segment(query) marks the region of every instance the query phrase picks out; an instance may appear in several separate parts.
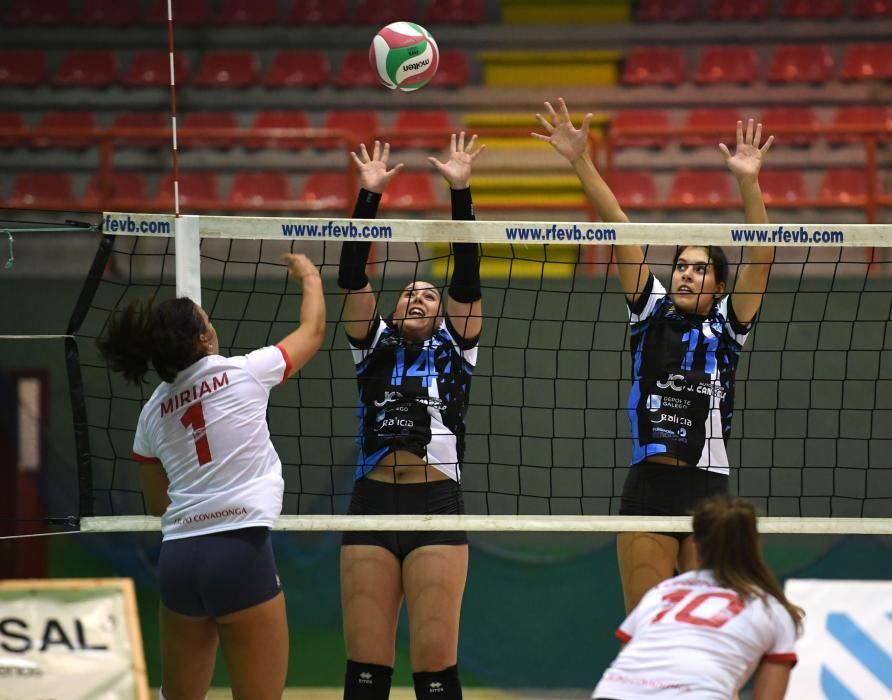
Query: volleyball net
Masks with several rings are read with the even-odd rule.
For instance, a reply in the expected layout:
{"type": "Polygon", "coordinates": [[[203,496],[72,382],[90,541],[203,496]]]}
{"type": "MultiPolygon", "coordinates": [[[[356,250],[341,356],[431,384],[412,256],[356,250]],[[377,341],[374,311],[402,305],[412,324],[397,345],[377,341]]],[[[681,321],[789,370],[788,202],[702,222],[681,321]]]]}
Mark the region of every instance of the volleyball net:
{"type": "Polygon", "coordinates": [[[641,518],[615,515],[632,451],[627,402],[631,384],[628,313],[612,260],[612,244],[641,244],[656,276],[667,283],[676,244],[723,246],[730,260],[730,288],[744,245],[775,245],[777,250],[761,312],[739,360],[730,454],[732,491],[753,501],[762,514],[762,532],[891,534],[892,518],[892,226],[853,224],[625,224],[573,222],[373,220],[183,216],[110,212],[103,215],[104,236],[70,323],[76,362],[71,384],[77,440],[80,523],[82,531],[157,530],[160,521],[146,515],[131,446],[140,408],[158,382],[154,374],[139,388],[110,372],[94,347],[111,311],[135,297],[185,295],[203,304],[218,331],[222,354],[242,354],[281,339],[297,325],[301,297],[279,256],[288,251],[307,253],[323,274],[328,312],[328,333],[322,348],[295,379],[272,391],[268,415],[273,441],[283,463],[285,497],[278,529],[656,531],[687,530],[690,518],[641,518]],[[470,394],[462,482],[467,516],[346,516],[356,459],[357,393],[355,370],[340,319],[341,301],[336,282],[340,246],[345,239],[373,241],[369,278],[385,315],[406,283],[420,278],[445,288],[450,270],[450,242],[481,242],[484,327],[470,394]]]}

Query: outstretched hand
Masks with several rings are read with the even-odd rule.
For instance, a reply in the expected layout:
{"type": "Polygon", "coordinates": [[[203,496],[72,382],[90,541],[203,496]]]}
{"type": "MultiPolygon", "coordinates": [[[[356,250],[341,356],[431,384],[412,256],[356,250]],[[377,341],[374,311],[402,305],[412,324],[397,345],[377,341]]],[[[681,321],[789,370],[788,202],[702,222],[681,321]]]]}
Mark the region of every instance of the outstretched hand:
{"type": "Polygon", "coordinates": [[[285,253],[280,257],[288,266],[288,272],[293,279],[300,281],[307,277],[320,275],[319,271],[309,258],[305,254],[285,253]]]}
{"type": "Polygon", "coordinates": [[[473,135],[465,144],[465,132],[460,132],[457,137],[454,133],[450,138],[450,155],[448,160],[444,163],[431,155],[428,159],[448,182],[451,189],[459,190],[468,188],[473,163],[476,158],[487,147],[483,145],[475,149],[477,136],[473,135]]]}
{"type": "Polygon", "coordinates": [[[593,116],[590,112],[584,117],[581,127],[577,129],[573,126],[569,112],[563,98],[558,98],[560,112],[556,112],[549,102],[544,102],[548,115],[548,119],[538,112],[535,116],[547,133],[543,134],[532,132],[533,137],[549,143],[563,156],[572,163],[584,155],[587,151],[590,126],[593,116]]]}
{"type": "Polygon", "coordinates": [[[360,156],[351,151],[351,156],[357,168],[360,183],[361,187],[371,192],[380,194],[403,167],[402,163],[396,165],[392,169],[388,169],[388,163],[390,152],[390,144],[385,142],[382,147],[380,142],[375,140],[371,157],[370,157],[364,143],[360,145],[360,156]]]}
{"type": "Polygon", "coordinates": [[[770,136],[760,147],[762,132],[762,123],[755,124],[754,119],[748,119],[746,133],[744,134],[742,121],[737,121],[736,134],[736,152],[732,155],[725,144],[720,143],[719,148],[724,155],[726,166],[737,178],[756,177],[760,171],[764,157],[772,145],[774,137],[770,136]]]}

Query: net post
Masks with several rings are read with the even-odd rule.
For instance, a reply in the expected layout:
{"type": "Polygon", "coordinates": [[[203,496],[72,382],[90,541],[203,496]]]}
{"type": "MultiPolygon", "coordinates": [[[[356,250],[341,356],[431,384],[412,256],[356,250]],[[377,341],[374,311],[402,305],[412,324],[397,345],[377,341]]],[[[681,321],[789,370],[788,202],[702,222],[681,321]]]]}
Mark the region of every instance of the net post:
{"type": "Polygon", "coordinates": [[[183,215],[175,218],[175,256],[176,290],[177,297],[187,297],[201,307],[200,243],[199,215],[183,215]]]}

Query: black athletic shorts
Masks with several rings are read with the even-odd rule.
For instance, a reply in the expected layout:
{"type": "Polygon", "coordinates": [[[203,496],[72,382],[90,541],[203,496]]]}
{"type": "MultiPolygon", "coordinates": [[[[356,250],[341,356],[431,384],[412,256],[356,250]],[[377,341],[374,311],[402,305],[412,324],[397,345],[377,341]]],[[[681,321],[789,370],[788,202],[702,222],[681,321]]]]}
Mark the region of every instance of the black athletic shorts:
{"type": "MultiPolygon", "coordinates": [[[[689,466],[676,466],[644,461],[630,467],[621,496],[619,515],[664,516],[676,516],[691,515],[700,501],[717,494],[727,494],[729,489],[729,476],[689,466]]],[[[682,540],[691,532],[665,532],[659,533],[682,540]]]]}
{"type": "Polygon", "coordinates": [[[197,617],[218,617],[257,605],[271,599],[279,593],[281,586],[273,554],[269,527],[250,527],[165,541],[163,541],[158,564],[161,600],[166,607],[180,614],[197,617]]]}
{"type": "MultiPolygon", "coordinates": [[[[352,515],[418,514],[464,514],[464,503],[460,485],[451,479],[417,484],[396,484],[361,478],[355,484],[348,513],[352,515]]],[[[424,531],[420,532],[398,531],[348,531],[343,534],[342,545],[371,545],[383,547],[391,551],[401,562],[415,548],[431,545],[463,545],[468,543],[466,532],[462,531],[424,531]]]]}

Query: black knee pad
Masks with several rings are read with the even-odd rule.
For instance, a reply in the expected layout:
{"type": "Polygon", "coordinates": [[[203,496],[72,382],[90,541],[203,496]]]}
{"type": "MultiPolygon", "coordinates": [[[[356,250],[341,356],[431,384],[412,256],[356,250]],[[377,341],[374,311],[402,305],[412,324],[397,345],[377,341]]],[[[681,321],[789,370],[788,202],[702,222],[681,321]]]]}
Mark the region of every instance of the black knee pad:
{"type": "Polygon", "coordinates": [[[392,667],[374,664],[361,663],[348,660],[345,676],[344,693],[343,700],[388,700],[390,691],[393,671],[392,667]]]}
{"type": "Polygon", "coordinates": [[[413,673],[414,687],[417,700],[462,700],[462,694],[461,686],[456,664],[440,671],[432,672],[419,672],[413,673]]]}

